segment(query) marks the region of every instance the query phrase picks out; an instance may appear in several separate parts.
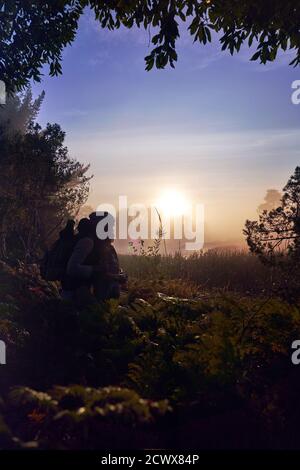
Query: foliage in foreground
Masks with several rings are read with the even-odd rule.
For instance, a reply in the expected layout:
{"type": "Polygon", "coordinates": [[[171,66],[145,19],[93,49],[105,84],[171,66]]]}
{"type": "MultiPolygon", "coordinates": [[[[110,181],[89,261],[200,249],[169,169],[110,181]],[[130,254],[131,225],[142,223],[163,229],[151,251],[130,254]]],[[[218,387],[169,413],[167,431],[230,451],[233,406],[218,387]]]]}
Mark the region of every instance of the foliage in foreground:
{"type": "Polygon", "coordinates": [[[7,397],[9,409],[7,420],[21,439],[12,439],[11,447],[24,447],[24,441],[29,442],[31,447],[35,447],[62,449],[66,448],[71,449],[82,448],[89,449],[110,447],[115,440],[124,447],[131,447],[133,436],[138,439],[138,433],[145,432],[149,433],[153,424],[163,423],[163,419],[170,410],[167,400],[155,401],[142,399],[135,391],[119,387],[93,388],[76,385],[67,387],[55,386],[48,393],[36,391],[27,387],[14,387],[7,397]],[[132,429],[133,433],[126,432],[128,427],[132,429]]]}
{"type": "Polygon", "coordinates": [[[177,288],[183,294],[184,285],[182,281],[160,282],[159,290],[154,282],[132,282],[128,293],[121,300],[120,304],[114,302],[80,308],[58,299],[55,287],[37,280],[34,270],[14,270],[3,265],[1,271],[2,290],[0,310],[0,325],[1,337],[7,344],[7,365],[1,369],[0,385],[4,401],[1,408],[4,420],[12,431],[3,432],[2,447],[33,445],[40,447],[84,448],[130,446],[125,431],[132,433],[132,446],[140,447],[157,446],[196,445],[204,448],[220,440],[220,434],[228,436],[221,439],[221,446],[294,445],[298,435],[297,420],[300,415],[297,397],[299,385],[296,369],[291,363],[291,342],[300,337],[300,309],[274,298],[259,299],[206,292],[186,291],[187,298],[176,297],[177,288]],[[241,435],[247,440],[240,444],[241,435]]]}

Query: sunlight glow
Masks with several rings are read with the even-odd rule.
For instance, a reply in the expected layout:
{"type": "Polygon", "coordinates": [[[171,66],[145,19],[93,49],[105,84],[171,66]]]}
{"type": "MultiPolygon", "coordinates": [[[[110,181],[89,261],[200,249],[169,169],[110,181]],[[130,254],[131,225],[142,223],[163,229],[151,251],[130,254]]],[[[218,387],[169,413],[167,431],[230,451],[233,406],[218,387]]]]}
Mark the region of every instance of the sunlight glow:
{"type": "Polygon", "coordinates": [[[188,210],[189,205],[187,200],[184,194],[180,191],[172,189],[169,189],[162,192],[156,203],[157,210],[167,217],[178,217],[184,215],[188,210]]]}

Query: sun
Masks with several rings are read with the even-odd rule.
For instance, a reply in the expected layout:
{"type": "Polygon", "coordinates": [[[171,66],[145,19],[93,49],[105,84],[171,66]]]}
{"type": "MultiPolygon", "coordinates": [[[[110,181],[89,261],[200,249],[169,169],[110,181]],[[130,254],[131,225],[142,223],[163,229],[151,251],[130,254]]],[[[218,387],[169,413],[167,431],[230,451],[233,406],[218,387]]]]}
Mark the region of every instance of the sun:
{"type": "Polygon", "coordinates": [[[187,212],[188,208],[188,202],[183,192],[173,189],[165,189],[161,194],[157,200],[155,206],[159,212],[166,217],[178,217],[183,215],[187,212]]]}

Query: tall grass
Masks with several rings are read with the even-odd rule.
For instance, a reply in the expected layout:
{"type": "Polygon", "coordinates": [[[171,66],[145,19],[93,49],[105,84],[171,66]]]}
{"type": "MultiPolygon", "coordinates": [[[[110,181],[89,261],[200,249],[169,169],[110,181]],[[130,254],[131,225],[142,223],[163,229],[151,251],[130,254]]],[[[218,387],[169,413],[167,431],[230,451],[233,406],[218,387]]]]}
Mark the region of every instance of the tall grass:
{"type": "Polygon", "coordinates": [[[254,294],[266,293],[272,289],[275,284],[275,273],[261,263],[255,256],[243,251],[209,251],[205,253],[195,253],[189,257],[185,257],[179,254],[174,255],[150,257],[135,255],[120,255],[121,266],[127,271],[128,275],[140,279],[177,279],[181,279],[195,283],[208,288],[220,288],[232,291],[254,294]]]}

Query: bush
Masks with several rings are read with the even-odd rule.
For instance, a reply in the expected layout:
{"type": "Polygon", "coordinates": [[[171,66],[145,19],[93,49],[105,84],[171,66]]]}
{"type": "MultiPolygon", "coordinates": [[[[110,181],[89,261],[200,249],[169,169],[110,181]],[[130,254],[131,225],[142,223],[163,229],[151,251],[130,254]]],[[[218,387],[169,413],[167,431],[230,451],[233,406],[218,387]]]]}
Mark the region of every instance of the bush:
{"type": "Polygon", "coordinates": [[[38,278],[16,268],[0,275],[15,284],[15,295],[8,289],[4,294],[5,302],[0,305],[0,337],[7,342],[8,358],[7,365],[1,369],[0,383],[4,401],[3,416],[10,429],[10,441],[20,446],[33,441],[41,448],[103,448],[135,446],[139,447],[172,447],[182,433],[181,444],[187,446],[190,440],[200,447],[209,441],[217,443],[217,437],[209,434],[204,424],[207,417],[224,433],[228,427],[232,426],[232,440],[226,444],[230,447],[242,432],[246,435],[246,447],[261,444],[260,437],[249,429],[248,419],[254,420],[254,427],[261,426],[266,445],[277,446],[299,431],[294,417],[300,415],[296,391],[300,388],[290,359],[292,342],[300,337],[300,307],[296,304],[290,305],[274,297],[253,297],[208,290],[204,292],[195,284],[191,286],[177,279],[172,281],[143,280],[130,282],[129,292],[123,295],[120,302],[115,301],[82,307],[60,300],[53,285],[43,285],[38,278]],[[231,416],[239,416],[236,426],[231,425],[231,416]],[[194,429],[199,425],[201,429],[196,439],[194,429]],[[219,424],[219,416],[229,416],[219,424]],[[272,429],[273,435],[267,436],[268,429],[272,429]]]}

